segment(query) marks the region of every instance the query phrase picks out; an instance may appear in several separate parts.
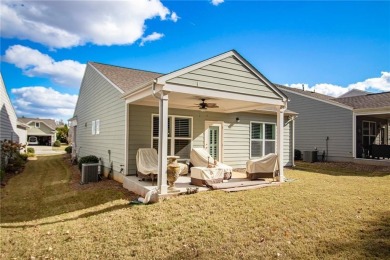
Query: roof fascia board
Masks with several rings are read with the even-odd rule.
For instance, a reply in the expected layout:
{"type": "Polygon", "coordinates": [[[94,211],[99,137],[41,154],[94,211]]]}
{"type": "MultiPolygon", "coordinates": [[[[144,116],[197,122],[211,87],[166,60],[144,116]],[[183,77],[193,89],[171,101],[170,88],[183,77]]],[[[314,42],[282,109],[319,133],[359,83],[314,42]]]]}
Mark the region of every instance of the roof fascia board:
{"type": "Polygon", "coordinates": [[[125,92],[115,84],[109,79],[101,72],[89,62],[88,63],[87,65],[91,66],[96,72],[108,82],[114,87],[121,93],[124,94],[125,92]]]}
{"type": "Polygon", "coordinates": [[[123,94],[122,97],[122,98],[126,99],[131,96],[140,91],[143,91],[144,89],[153,85],[154,80],[152,80],[145,83],[141,83],[143,84],[137,86],[132,90],[123,94]]]}
{"type": "Polygon", "coordinates": [[[135,92],[131,93],[125,97],[126,104],[129,104],[144,98],[148,96],[152,95],[152,89],[148,87],[145,87],[135,92]]]}
{"type": "Polygon", "coordinates": [[[339,103],[338,103],[334,101],[330,101],[321,99],[307,95],[290,90],[284,88],[283,90],[284,90],[290,93],[305,97],[322,102],[336,106],[347,109],[352,111],[353,109],[352,107],[339,103]]]}
{"type": "Polygon", "coordinates": [[[384,114],[390,114],[390,107],[384,107],[380,108],[368,108],[358,109],[354,109],[354,113],[357,115],[367,115],[384,114]]]}

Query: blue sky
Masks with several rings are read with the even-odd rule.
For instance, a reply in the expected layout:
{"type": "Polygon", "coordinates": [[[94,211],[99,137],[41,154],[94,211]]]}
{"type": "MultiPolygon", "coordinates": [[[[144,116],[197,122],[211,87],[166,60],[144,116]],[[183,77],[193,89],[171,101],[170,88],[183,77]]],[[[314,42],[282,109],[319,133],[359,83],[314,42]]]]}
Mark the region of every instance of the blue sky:
{"type": "Polygon", "coordinates": [[[303,1],[298,2],[286,1],[277,2],[271,1],[162,1],[155,0],[119,1],[16,1],[2,0],[1,5],[1,72],[7,89],[18,115],[66,119],[72,116],[85,66],[88,60],[127,67],[166,73],[233,49],[237,51],[273,82],[295,87],[305,84],[307,89],[314,89],[321,93],[337,96],[352,88],[375,92],[390,91],[390,2],[358,1],[335,2],[303,1]]]}

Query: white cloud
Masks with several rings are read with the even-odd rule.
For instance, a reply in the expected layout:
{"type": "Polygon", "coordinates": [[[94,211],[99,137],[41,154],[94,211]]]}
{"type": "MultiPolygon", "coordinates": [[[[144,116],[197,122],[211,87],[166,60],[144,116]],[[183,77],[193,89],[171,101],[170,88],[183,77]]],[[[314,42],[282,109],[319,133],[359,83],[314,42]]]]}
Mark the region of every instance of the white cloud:
{"type": "Polygon", "coordinates": [[[74,109],[77,101],[77,95],[73,95],[61,93],[51,88],[47,88],[40,86],[34,86],[30,87],[24,87],[10,90],[14,96],[13,104],[17,112],[18,116],[47,118],[50,118],[58,120],[62,119],[65,121],[73,116],[74,109]]]}
{"type": "Polygon", "coordinates": [[[89,42],[98,45],[118,45],[131,44],[142,37],[146,28],[145,23],[146,20],[158,17],[162,20],[171,20],[175,22],[179,18],[175,12],[172,12],[161,3],[160,0],[134,0],[112,1],[105,0],[97,1],[31,1],[25,0],[21,1],[3,0],[0,4],[2,14],[0,20],[2,37],[25,39],[40,43],[53,48],[64,48],[83,45],[89,42]]]}
{"type": "Polygon", "coordinates": [[[335,97],[337,97],[345,93],[350,90],[354,89],[358,89],[363,91],[376,92],[385,92],[390,91],[390,72],[381,72],[381,77],[375,78],[370,78],[363,81],[351,84],[345,87],[331,84],[325,83],[316,84],[310,87],[308,84],[299,83],[289,84],[285,84],[286,86],[294,88],[302,89],[303,84],[305,90],[319,93],[335,97]]]}
{"type": "Polygon", "coordinates": [[[163,35],[165,34],[156,33],[158,32],[153,32],[153,33],[145,37],[142,37],[141,41],[140,46],[145,46],[143,45],[147,42],[155,41],[160,39],[165,36],[163,35]]]}
{"type": "Polygon", "coordinates": [[[373,90],[383,91],[385,92],[390,91],[390,72],[381,72],[381,77],[377,78],[369,78],[362,82],[358,82],[353,84],[350,84],[348,87],[349,91],[351,89],[368,90],[372,89],[373,90]]]}
{"type": "Polygon", "coordinates": [[[3,60],[10,63],[23,70],[24,74],[31,77],[38,76],[48,77],[61,85],[73,87],[79,87],[83,76],[86,65],[73,60],[68,60],[56,61],[49,56],[31,48],[19,45],[13,45],[6,50],[3,60]]]}
{"type": "Polygon", "coordinates": [[[224,0],[211,0],[211,2],[214,6],[218,6],[220,4],[224,2],[224,0]]]}
{"type": "Polygon", "coordinates": [[[174,22],[177,22],[180,17],[174,12],[172,12],[171,17],[170,19],[174,22]]]}

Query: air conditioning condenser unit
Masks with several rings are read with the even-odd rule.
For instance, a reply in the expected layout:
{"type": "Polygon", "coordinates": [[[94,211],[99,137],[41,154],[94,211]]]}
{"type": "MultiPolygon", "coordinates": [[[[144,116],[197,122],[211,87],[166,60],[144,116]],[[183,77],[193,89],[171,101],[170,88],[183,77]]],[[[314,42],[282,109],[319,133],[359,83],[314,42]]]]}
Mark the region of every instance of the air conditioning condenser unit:
{"type": "Polygon", "coordinates": [[[99,167],[102,167],[98,164],[100,163],[90,163],[86,164],[82,164],[81,179],[80,184],[86,184],[90,182],[98,182],[99,176],[99,167]]]}

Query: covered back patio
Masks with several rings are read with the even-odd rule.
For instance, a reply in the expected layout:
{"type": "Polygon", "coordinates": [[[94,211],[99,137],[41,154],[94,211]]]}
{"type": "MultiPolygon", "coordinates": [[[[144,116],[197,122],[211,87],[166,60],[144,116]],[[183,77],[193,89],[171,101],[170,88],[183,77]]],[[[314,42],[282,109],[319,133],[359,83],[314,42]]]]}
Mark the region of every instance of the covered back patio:
{"type": "MultiPolygon", "coordinates": [[[[167,177],[167,155],[180,156],[180,159],[189,161],[189,152],[196,147],[204,147],[209,151],[212,157],[235,168],[243,168],[247,160],[260,157],[270,152],[277,153],[279,165],[293,164],[293,120],[295,113],[287,110],[287,97],[249,63],[235,51],[228,52],[160,77],[136,88],[131,92],[124,95],[126,102],[126,128],[125,171],[126,175],[135,175],[136,171],[135,154],[139,148],[156,148],[158,152],[158,171],[156,188],[160,197],[168,194],[167,177]]],[[[280,168],[278,179],[281,183],[284,179],[283,167],[280,168]]]]}

